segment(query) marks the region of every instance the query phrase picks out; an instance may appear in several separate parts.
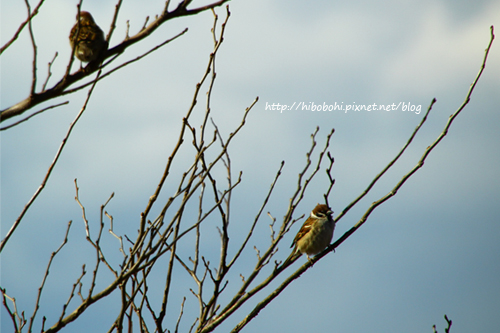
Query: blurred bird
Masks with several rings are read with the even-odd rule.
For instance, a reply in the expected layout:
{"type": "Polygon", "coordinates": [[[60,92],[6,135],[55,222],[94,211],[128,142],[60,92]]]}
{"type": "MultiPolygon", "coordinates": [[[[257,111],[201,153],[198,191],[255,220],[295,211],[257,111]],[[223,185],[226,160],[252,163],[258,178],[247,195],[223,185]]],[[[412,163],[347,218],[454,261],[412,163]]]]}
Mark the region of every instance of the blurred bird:
{"type": "Polygon", "coordinates": [[[332,239],[335,226],[335,223],[332,218],[333,211],[326,205],[322,204],[318,204],[312,211],[309,218],[304,223],[292,242],[291,247],[295,246],[294,250],[286,260],[283,265],[287,264],[292,258],[305,253],[310,261],[310,255],[314,255],[320,252],[330,245],[332,239]]]}
{"type": "Polygon", "coordinates": [[[79,15],[79,24],[77,15],[77,22],[71,30],[69,38],[71,47],[75,49],[75,56],[83,62],[90,62],[99,58],[107,49],[107,43],[104,37],[104,33],[96,24],[90,13],[86,11],[81,11],[79,15]]]}

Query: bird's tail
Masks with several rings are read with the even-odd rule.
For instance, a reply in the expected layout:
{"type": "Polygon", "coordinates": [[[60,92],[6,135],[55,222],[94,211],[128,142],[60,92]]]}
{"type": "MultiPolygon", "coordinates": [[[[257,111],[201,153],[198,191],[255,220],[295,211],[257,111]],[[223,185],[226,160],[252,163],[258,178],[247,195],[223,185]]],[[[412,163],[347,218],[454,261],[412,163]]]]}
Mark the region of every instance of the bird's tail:
{"type": "Polygon", "coordinates": [[[296,260],[296,259],[302,255],[302,253],[297,249],[299,248],[294,248],[294,249],[285,261],[283,262],[282,267],[286,267],[296,260]]]}

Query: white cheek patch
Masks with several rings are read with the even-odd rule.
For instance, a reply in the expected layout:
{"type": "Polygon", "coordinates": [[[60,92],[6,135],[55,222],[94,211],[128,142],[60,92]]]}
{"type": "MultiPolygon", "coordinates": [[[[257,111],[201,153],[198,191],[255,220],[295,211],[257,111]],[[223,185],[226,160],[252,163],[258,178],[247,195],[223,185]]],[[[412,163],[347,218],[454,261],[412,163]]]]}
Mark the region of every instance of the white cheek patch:
{"type": "Polygon", "coordinates": [[[318,213],[318,215],[317,215],[312,212],[311,213],[311,217],[313,217],[317,219],[324,219],[325,217],[326,216],[322,213],[318,213]]]}

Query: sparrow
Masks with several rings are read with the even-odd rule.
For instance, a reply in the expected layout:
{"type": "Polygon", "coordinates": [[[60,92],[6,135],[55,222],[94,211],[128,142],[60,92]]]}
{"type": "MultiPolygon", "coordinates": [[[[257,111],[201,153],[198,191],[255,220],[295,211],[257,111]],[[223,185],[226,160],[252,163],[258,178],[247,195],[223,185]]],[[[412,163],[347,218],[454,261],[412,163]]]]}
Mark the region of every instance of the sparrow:
{"type": "Polygon", "coordinates": [[[287,264],[292,258],[298,255],[299,256],[305,253],[310,261],[310,256],[317,254],[326,248],[330,243],[332,239],[335,226],[335,223],[332,218],[333,211],[326,205],[322,204],[318,204],[312,211],[309,218],[304,223],[292,242],[291,247],[295,247],[291,254],[285,261],[283,265],[287,264]]]}
{"type": "Polygon", "coordinates": [[[81,11],[77,17],[77,22],[71,30],[69,37],[71,47],[75,49],[75,56],[83,62],[90,62],[99,58],[107,49],[107,43],[105,39],[103,31],[96,24],[91,14],[86,11],[81,11]]]}

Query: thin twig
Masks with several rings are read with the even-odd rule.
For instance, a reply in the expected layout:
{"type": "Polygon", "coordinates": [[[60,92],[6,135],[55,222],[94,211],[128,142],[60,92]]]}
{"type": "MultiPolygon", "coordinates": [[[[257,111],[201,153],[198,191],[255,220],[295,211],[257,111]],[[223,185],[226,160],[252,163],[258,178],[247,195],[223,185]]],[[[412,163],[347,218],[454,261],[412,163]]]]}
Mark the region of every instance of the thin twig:
{"type": "MultiPolygon", "coordinates": [[[[32,24],[31,18],[28,22],[28,28],[31,42],[33,50],[32,73],[32,82],[30,92],[30,96],[33,96],[35,93],[37,78],[37,57],[38,55],[37,50],[37,46],[35,40],[32,24]]],[[[31,15],[31,8],[28,0],[24,0],[28,11],[28,17],[32,16],[31,15]]]]}
{"type": "Polygon", "coordinates": [[[22,31],[28,23],[32,21],[32,20],[38,13],[41,6],[45,0],[40,0],[40,1],[33,11],[28,11],[28,16],[26,20],[19,25],[18,30],[14,33],[13,37],[0,48],[0,55],[16,40],[22,31]]]}
{"type": "Polygon", "coordinates": [[[37,297],[35,303],[35,308],[33,313],[30,319],[28,328],[28,332],[31,332],[35,318],[40,306],[41,295],[49,274],[50,269],[53,261],[55,257],[66,244],[67,245],[69,232],[73,221],[69,221],[66,230],[65,235],[63,241],[59,247],[52,253],[48,262],[40,287],[38,288],[38,292],[37,297]]]}
{"type": "MultiPolygon", "coordinates": [[[[74,128],[78,121],[81,117],[86,109],[88,103],[96,85],[97,81],[96,80],[89,90],[86,98],[84,103],[82,107],[73,121],[70,125],[66,134],[62,141],[56,154],[52,162],[49,167],[47,172],[41,184],[38,188],[25,206],[16,220],[13,224],[8,232],[0,244],[0,253],[1,253],[6,244],[14,232],[21,222],[22,219],[26,213],[38,196],[41,193],[49,179],[52,172],[61,155],[64,148],[74,128]]],[[[100,74],[100,70],[97,75],[98,77],[100,74]]]]}
{"type": "Polygon", "coordinates": [[[48,64],[48,70],[47,77],[42,87],[42,91],[45,91],[49,80],[52,74],[52,73],[51,69],[54,62],[58,55],[58,52],[56,52],[52,60],[48,64]]]}
{"type": "Polygon", "coordinates": [[[27,321],[24,316],[24,311],[23,311],[20,316],[17,308],[16,299],[7,295],[6,290],[6,289],[0,287],[0,291],[2,294],[3,304],[11,319],[16,333],[21,331],[27,322],[27,321]],[[12,311],[7,303],[7,299],[11,302],[13,306],[13,310],[12,311]]]}
{"type": "Polygon", "coordinates": [[[23,122],[26,121],[32,117],[41,113],[47,110],[61,106],[69,103],[69,101],[66,101],[61,103],[47,107],[35,112],[32,114],[23,119],[16,122],[7,126],[0,128],[0,131],[2,131],[18,125],[23,122]]]}

